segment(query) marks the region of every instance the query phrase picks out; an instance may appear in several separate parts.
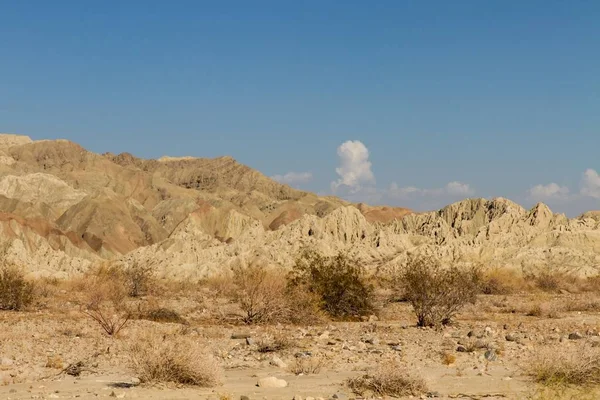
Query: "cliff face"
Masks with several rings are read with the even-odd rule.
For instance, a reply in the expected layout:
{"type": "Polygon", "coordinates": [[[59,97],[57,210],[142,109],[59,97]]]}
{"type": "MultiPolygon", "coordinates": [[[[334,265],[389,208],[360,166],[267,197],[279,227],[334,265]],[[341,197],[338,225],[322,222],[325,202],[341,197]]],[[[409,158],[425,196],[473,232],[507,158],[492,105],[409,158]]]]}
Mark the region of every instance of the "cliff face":
{"type": "Polygon", "coordinates": [[[380,268],[393,268],[404,264],[409,254],[431,254],[446,262],[479,263],[493,267],[507,267],[525,270],[548,267],[590,274],[600,267],[600,212],[590,211],[575,219],[555,214],[542,203],[528,210],[506,199],[471,199],[452,204],[438,211],[417,214],[402,208],[354,205],[340,199],[299,191],[278,183],[228,157],[209,159],[164,157],[158,160],[143,160],[128,154],[94,154],[74,143],[62,140],[34,141],[24,136],[0,135],[0,257],[22,264],[34,274],[64,276],[84,270],[94,263],[104,260],[138,261],[152,263],[161,274],[180,279],[201,277],[231,266],[255,262],[289,267],[301,246],[312,246],[327,254],[344,251],[361,260],[365,265],[380,268]]]}

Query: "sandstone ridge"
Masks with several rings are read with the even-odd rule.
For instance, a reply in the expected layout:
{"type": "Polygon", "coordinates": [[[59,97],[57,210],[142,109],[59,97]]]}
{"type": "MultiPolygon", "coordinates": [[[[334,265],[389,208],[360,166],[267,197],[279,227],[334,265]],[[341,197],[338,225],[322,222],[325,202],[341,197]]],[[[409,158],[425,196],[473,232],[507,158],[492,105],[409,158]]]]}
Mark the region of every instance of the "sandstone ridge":
{"type": "Polygon", "coordinates": [[[322,197],[280,184],[229,157],[210,159],[187,157],[163,157],[157,160],[140,159],[130,154],[95,154],[74,143],[64,140],[33,141],[27,136],[0,135],[0,258],[23,265],[33,274],[63,277],[84,271],[92,265],[109,260],[128,264],[134,262],[151,263],[161,275],[179,279],[197,279],[234,266],[252,263],[288,267],[301,247],[309,246],[331,255],[341,251],[347,252],[369,267],[390,270],[403,266],[410,255],[432,255],[448,263],[480,263],[488,267],[511,267],[525,272],[541,268],[558,268],[583,274],[594,273],[600,266],[600,212],[591,211],[571,220],[540,203],[528,210],[507,199],[466,199],[433,212],[417,213],[398,207],[375,207],[364,204],[355,204],[333,197],[322,197]]]}

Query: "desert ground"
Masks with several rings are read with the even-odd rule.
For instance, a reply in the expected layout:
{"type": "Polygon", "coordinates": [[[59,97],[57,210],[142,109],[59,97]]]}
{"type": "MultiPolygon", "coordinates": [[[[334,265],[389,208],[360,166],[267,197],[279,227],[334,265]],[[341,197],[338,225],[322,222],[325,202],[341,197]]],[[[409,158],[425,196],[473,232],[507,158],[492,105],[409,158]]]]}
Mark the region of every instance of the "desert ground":
{"type": "MultiPolygon", "coordinates": [[[[465,305],[450,324],[437,327],[418,327],[411,303],[404,301],[391,301],[390,290],[377,289],[378,314],[351,321],[337,321],[328,317],[316,324],[288,323],[243,323],[244,311],[226,287],[234,284],[223,279],[194,284],[168,283],[135,298],[127,297],[119,307],[112,306],[105,311],[122,317],[125,308],[137,310],[119,332],[111,336],[86,311],[85,305],[98,285],[97,277],[88,276],[69,281],[47,280],[37,282],[34,302],[22,311],[0,311],[0,399],[98,398],[103,397],[150,399],[353,399],[380,398],[503,399],[594,399],[600,396],[594,385],[598,378],[598,360],[587,382],[562,382],[536,377],[540,370],[534,365],[564,365],[573,374],[590,372],[579,371],[581,356],[600,355],[600,295],[594,286],[564,286],[558,281],[530,283],[525,292],[512,288],[493,286],[496,290],[507,294],[478,294],[476,303],[465,305]],[[140,367],[135,365],[135,346],[145,340],[183,344],[183,354],[199,352],[199,358],[185,361],[198,364],[210,381],[193,384],[140,379],[140,367]],[[356,392],[348,381],[379,369],[423,381],[413,394],[391,396],[371,390],[356,392]],[[285,380],[285,387],[257,387],[261,379],[270,377],[285,380]]],[[[164,353],[153,353],[150,357],[164,358],[164,353]]],[[[499,275],[503,279],[514,279],[513,275],[499,275]]],[[[160,359],[159,363],[169,363],[173,360],[160,359]]]]}

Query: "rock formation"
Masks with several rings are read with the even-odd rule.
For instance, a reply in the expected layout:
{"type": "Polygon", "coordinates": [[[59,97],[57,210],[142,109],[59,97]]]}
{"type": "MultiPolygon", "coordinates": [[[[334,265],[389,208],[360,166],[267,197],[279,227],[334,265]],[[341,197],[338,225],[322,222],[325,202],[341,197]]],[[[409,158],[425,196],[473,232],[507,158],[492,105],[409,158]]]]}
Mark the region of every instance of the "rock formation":
{"type": "Polygon", "coordinates": [[[515,268],[525,272],[541,268],[556,268],[583,274],[595,273],[600,267],[600,211],[591,211],[573,219],[554,213],[544,204],[538,204],[529,211],[506,199],[471,199],[452,204],[438,211],[415,213],[403,208],[355,205],[334,197],[321,197],[280,184],[228,157],[212,159],[162,157],[157,160],[144,160],[127,153],[98,155],[66,140],[34,141],[25,136],[0,135],[0,258],[23,265],[32,274],[64,277],[85,270],[95,263],[111,260],[124,263],[139,262],[152,264],[161,275],[177,279],[196,279],[233,266],[258,262],[269,265],[290,266],[301,247],[310,246],[330,256],[343,250],[371,268],[392,269],[403,266],[410,255],[432,255],[448,263],[480,263],[485,266],[515,268]]]}

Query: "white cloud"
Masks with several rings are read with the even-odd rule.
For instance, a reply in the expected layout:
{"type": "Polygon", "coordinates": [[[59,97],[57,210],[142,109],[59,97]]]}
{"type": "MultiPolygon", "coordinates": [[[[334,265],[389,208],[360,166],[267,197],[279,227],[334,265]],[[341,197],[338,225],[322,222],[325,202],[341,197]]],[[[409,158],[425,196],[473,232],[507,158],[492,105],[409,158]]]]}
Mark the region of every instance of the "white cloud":
{"type": "Polygon", "coordinates": [[[600,200],[600,176],[596,170],[592,169],[587,169],[583,175],[581,193],[582,195],[592,197],[600,200]]]}
{"type": "Polygon", "coordinates": [[[309,182],[313,178],[312,173],[308,172],[289,172],[284,175],[275,175],[270,178],[280,183],[290,185],[309,182]]]}
{"type": "Polygon", "coordinates": [[[560,199],[564,199],[568,197],[570,191],[568,187],[558,185],[557,183],[551,183],[546,185],[539,184],[533,187],[528,190],[529,197],[534,200],[560,199]]]}
{"type": "Polygon", "coordinates": [[[388,195],[393,198],[401,199],[405,199],[412,196],[416,196],[439,197],[443,196],[454,197],[467,197],[474,194],[475,190],[468,184],[456,181],[450,182],[442,188],[424,189],[411,186],[405,187],[400,187],[395,183],[391,184],[388,190],[388,195]]]}
{"type": "Polygon", "coordinates": [[[375,184],[375,178],[371,168],[371,163],[369,160],[369,152],[367,148],[362,142],[349,140],[345,142],[338,147],[337,152],[339,159],[339,167],[335,169],[340,178],[331,183],[331,187],[334,192],[342,186],[347,187],[351,193],[355,193],[361,190],[364,185],[371,185],[375,184]]]}
{"type": "Polygon", "coordinates": [[[445,190],[449,195],[462,196],[470,196],[474,194],[475,190],[468,184],[456,181],[447,183],[445,190]]]}

